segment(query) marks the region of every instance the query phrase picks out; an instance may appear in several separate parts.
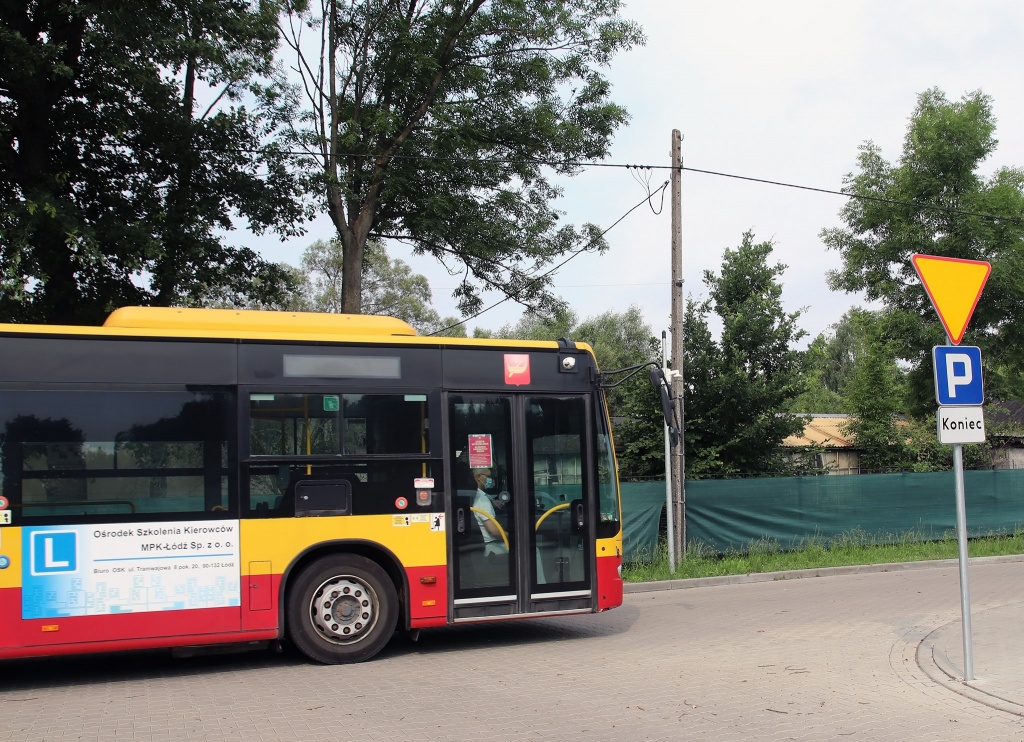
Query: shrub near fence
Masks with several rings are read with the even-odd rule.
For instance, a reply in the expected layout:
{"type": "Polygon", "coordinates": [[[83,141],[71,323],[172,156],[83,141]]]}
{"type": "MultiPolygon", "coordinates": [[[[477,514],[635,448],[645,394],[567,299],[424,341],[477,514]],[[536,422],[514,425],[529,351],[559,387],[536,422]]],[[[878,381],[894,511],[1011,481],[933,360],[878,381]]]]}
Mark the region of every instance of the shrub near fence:
{"type": "MultiPolygon", "coordinates": [[[[708,480],[695,480],[686,482],[686,530],[688,543],[700,542],[720,553],[745,548],[752,542],[769,540],[781,550],[796,548],[810,536],[826,542],[856,530],[871,536],[918,534],[922,540],[939,539],[955,529],[956,516],[953,472],[708,480]]],[[[1024,521],[1024,470],[965,471],[968,536],[1013,533],[1024,521]]],[[[622,483],[625,559],[639,552],[651,552],[657,545],[660,518],[665,502],[665,482],[626,483],[622,483]]]]}

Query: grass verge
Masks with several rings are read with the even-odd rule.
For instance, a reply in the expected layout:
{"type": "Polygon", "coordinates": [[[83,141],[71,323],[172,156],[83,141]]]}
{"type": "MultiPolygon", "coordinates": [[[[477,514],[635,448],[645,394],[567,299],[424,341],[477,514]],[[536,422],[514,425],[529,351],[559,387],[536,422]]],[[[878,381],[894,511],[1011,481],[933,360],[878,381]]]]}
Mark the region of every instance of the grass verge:
{"type": "MultiPolygon", "coordinates": [[[[670,573],[667,546],[663,540],[656,551],[636,554],[623,568],[623,578],[628,582],[643,582],[844,566],[949,559],[958,557],[958,544],[954,533],[948,533],[937,540],[916,532],[879,536],[853,531],[828,541],[818,537],[808,537],[791,549],[783,551],[778,543],[767,540],[752,542],[743,549],[720,554],[700,542],[688,545],[686,558],[680,561],[674,573],[670,573]]],[[[1011,534],[997,534],[970,539],[968,551],[970,557],[1024,554],[1024,529],[1011,534]]]]}

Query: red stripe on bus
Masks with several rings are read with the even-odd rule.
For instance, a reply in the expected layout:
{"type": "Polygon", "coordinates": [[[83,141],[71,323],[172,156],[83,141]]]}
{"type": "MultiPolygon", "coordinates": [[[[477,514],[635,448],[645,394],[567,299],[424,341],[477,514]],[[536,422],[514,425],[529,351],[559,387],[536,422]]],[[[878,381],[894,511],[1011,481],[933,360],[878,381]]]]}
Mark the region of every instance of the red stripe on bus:
{"type": "Polygon", "coordinates": [[[281,579],[281,574],[260,574],[242,576],[242,628],[245,630],[274,629],[278,628],[280,587],[281,579]]]}
{"type": "Polygon", "coordinates": [[[407,567],[406,571],[409,587],[409,604],[408,608],[409,628],[423,628],[447,625],[448,594],[447,567],[443,565],[423,567],[407,567]]]}
{"type": "MultiPolygon", "coordinates": [[[[250,615],[270,614],[267,621],[246,622],[246,628],[259,629],[259,636],[254,639],[241,626],[242,607],[228,607],[45,618],[8,620],[0,634],[0,658],[108,650],[126,648],[142,648],[268,639],[277,637],[277,611],[245,612],[250,615]]],[[[0,589],[0,616],[19,617],[22,613],[20,588],[0,589]]]]}
{"type": "Polygon", "coordinates": [[[597,557],[597,610],[601,611],[620,606],[623,601],[623,581],[620,574],[620,569],[622,562],[621,556],[597,557]]]}
{"type": "Polygon", "coordinates": [[[70,644],[50,643],[44,645],[7,648],[0,648],[0,660],[103,652],[126,651],[208,645],[219,645],[243,642],[261,642],[277,640],[277,631],[260,631],[189,635],[184,636],[131,639],[105,640],[70,644]]]}

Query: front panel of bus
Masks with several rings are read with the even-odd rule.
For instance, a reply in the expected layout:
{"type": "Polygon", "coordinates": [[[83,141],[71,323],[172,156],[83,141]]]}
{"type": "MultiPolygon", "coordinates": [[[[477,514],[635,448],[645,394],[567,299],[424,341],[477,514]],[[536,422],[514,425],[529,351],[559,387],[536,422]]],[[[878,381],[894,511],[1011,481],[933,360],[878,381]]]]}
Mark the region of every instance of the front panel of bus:
{"type": "Polygon", "coordinates": [[[556,354],[446,350],[445,355],[447,453],[453,492],[451,504],[452,542],[453,619],[457,621],[492,620],[501,617],[601,610],[622,603],[621,550],[618,494],[604,403],[591,384],[596,374],[590,355],[567,348],[556,354]],[[498,367],[503,371],[502,384],[494,384],[498,367]]]}

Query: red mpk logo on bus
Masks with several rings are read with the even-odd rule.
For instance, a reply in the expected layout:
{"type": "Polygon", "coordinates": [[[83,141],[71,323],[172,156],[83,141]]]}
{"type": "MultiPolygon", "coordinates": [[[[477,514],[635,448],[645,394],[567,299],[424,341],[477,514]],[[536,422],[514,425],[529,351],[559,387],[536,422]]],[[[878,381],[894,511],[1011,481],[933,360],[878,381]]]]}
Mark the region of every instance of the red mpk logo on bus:
{"type": "Polygon", "coordinates": [[[527,354],[504,354],[505,384],[520,386],[518,385],[530,384],[530,356],[527,354]]]}

